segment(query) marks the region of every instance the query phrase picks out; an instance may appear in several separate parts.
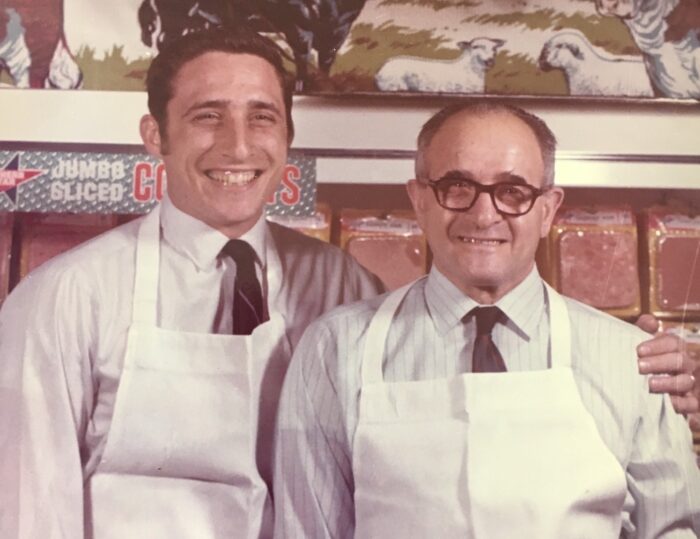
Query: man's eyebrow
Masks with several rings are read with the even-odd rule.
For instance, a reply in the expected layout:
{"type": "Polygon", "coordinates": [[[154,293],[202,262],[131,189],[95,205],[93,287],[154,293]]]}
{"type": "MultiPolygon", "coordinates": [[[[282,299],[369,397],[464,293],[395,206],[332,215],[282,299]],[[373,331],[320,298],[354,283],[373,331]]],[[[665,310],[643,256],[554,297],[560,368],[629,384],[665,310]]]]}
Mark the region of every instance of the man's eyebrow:
{"type": "MultiPolygon", "coordinates": [[[[461,169],[453,169],[443,174],[440,179],[452,179],[457,180],[462,179],[466,179],[481,183],[469,170],[461,169]]],[[[504,173],[497,174],[495,178],[497,183],[531,184],[525,178],[517,174],[510,172],[502,172],[504,173]]]]}
{"type": "Polygon", "coordinates": [[[206,101],[197,102],[187,108],[183,114],[183,117],[187,116],[193,112],[204,109],[224,109],[227,105],[227,100],[208,100],[206,101]]]}
{"type": "Polygon", "coordinates": [[[504,182],[522,184],[529,184],[529,182],[523,177],[517,174],[509,172],[505,172],[500,174],[495,177],[499,183],[504,182]]]}
{"type": "Polygon", "coordinates": [[[446,172],[438,179],[467,179],[474,180],[474,176],[471,172],[467,170],[458,169],[454,169],[446,172]]]}
{"type": "MultiPolygon", "coordinates": [[[[221,99],[214,99],[193,103],[183,114],[183,116],[187,116],[193,112],[204,109],[210,109],[223,110],[229,106],[229,101],[221,99]]],[[[269,101],[253,99],[246,104],[251,110],[267,110],[275,113],[281,116],[281,111],[277,105],[269,101]]]]}
{"type": "Polygon", "coordinates": [[[254,110],[267,110],[275,113],[281,116],[281,111],[278,106],[274,103],[269,101],[259,100],[252,100],[247,103],[249,107],[254,110]]]}

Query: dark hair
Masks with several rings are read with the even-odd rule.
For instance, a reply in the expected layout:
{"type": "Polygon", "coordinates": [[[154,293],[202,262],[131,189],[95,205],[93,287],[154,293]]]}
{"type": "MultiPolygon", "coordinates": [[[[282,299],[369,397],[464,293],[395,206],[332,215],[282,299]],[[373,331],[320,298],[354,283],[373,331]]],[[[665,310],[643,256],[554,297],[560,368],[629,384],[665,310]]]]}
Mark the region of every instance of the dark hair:
{"type": "Polygon", "coordinates": [[[246,26],[239,24],[235,26],[217,27],[192,32],[165,43],[150,65],[146,79],[149,112],[156,120],[163,135],[167,124],[167,105],[173,95],[173,81],[184,64],[208,52],[223,52],[235,54],[251,54],[266,60],[274,69],[278,77],[283,95],[288,133],[288,140],[291,141],[294,135],[294,127],[291,113],[294,80],[284,68],[281,51],[275,43],[246,26]]]}
{"type": "Polygon", "coordinates": [[[477,117],[496,112],[508,113],[520,119],[531,129],[539,144],[544,165],[544,173],[543,186],[551,186],[554,182],[554,166],[556,147],[556,137],[543,120],[537,116],[518,107],[497,101],[469,101],[452,104],[444,108],[432,116],[423,126],[418,136],[417,143],[418,150],[416,158],[415,171],[417,177],[422,175],[424,167],[423,155],[436,133],[448,119],[464,112],[477,117]]]}

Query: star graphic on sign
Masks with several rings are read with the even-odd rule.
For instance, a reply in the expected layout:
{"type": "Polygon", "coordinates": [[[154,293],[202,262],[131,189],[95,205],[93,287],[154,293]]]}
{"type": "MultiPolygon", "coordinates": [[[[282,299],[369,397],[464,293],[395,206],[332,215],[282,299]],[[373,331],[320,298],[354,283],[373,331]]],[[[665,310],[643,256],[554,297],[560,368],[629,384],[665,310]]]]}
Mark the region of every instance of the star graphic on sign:
{"type": "Polygon", "coordinates": [[[43,174],[48,171],[39,169],[20,169],[19,165],[20,155],[18,152],[3,168],[0,168],[0,193],[5,192],[14,204],[16,204],[17,192],[17,186],[28,181],[30,181],[43,174]]]}

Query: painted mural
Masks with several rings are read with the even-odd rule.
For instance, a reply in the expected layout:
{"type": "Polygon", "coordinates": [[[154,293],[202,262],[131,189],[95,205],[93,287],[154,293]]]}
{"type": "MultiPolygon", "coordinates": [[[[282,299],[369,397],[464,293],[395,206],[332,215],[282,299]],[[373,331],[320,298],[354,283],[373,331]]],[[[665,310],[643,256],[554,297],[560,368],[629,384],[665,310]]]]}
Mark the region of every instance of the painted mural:
{"type": "Polygon", "coordinates": [[[141,90],[148,63],[161,45],[181,33],[245,20],[260,32],[273,37],[286,52],[290,69],[296,73],[299,93],[431,93],[646,98],[700,99],[700,0],[345,0],[108,0],[1,0],[0,13],[0,85],[23,88],[141,90]]]}

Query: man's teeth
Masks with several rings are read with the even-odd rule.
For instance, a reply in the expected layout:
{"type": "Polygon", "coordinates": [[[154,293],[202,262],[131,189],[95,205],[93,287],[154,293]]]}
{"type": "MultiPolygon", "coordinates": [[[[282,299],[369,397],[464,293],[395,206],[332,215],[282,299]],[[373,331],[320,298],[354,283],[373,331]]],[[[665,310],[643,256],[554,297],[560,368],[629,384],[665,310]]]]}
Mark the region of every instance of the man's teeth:
{"type": "Polygon", "coordinates": [[[234,185],[241,186],[246,185],[253,181],[257,177],[257,173],[254,171],[228,171],[210,171],[206,174],[209,178],[225,185],[234,185]]]}
{"type": "Polygon", "coordinates": [[[461,242],[465,243],[483,245],[498,245],[502,243],[501,240],[483,239],[468,237],[459,236],[461,242]]]}

